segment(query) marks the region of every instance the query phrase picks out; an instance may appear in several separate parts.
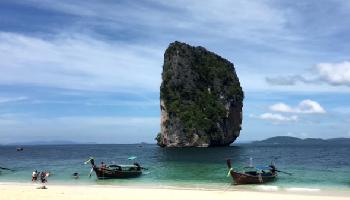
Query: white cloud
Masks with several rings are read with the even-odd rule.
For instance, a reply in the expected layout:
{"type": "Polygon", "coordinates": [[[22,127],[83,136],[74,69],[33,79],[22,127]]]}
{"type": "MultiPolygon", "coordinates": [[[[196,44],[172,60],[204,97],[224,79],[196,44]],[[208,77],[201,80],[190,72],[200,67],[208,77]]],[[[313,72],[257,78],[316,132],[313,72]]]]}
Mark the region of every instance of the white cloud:
{"type": "Polygon", "coordinates": [[[285,34],[284,36],[277,34],[284,31],[285,24],[287,20],[284,12],[265,1],[252,1],[236,0],[238,1],[223,0],[219,1],[215,0],[210,0],[203,4],[203,2],[199,0],[191,1],[181,0],[173,3],[172,6],[180,9],[184,9],[184,12],[191,13],[191,26],[195,29],[204,30],[208,33],[219,35],[226,37],[230,37],[253,40],[256,42],[262,42],[263,38],[267,38],[272,35],[278,38],[287,37],[285,34]],[[261,31],[268,33],[264,35],[259,33],[261,31]],[[214,27],[216,28],[208,29],[209,26],[214,27]],[[183,7],[184,3],[188,6],[183,7]],[[224,29],[220,27],[225,27],[224,29]]]}
{"type": "Polygon", "coordinates": [[[29,98],[24,96],[20,96],[18,97],[0,97],[0,104],[2,103],[6,103],[20,101],[26,100],[29,98]]]}
{"type": "Polygon", "coordinates": [[[267,41],[274,39],[275,43],[279,42],[284,39],[293,41],[300,38],[288,30],[287,21],[287,17],[291,15],[292,11],[286,12],[282,9],[278,8],[273,2],[267,1],[251,0],[253,1],[237,0],[233,1],[227,0],[208,0],[204,3],[200,0],[179,0],[167,1],[153,0],[143,3],[139,3],[131,1],[114,3],[116,2],[83,1],[85,2],[64,0],[59,1],[49,0],[45,2],[35,0],[31,0],[24,3],[31,2],[32,6],[53,10],[82,17],[80,21],[85,19],[85,23],[101,26],[116,30],[123,30],[126,26],[129,30],[142,28],[145,34],[156,35],[161,38],[167,38],[171,37],[182,38],[191,38],[198,41],[198,38],[204,38],[211,41],[214,37],[223,37],[227,39],[239,39],[251,43],[258,43],[283,49],[272,43],[267,41]]]}
{"type": "Polygon", "coordinates": [[[310,80],[304,77],[305,76],[297,75],[293,75],[289,76],[283,76],[269,77],[265,77],[265,81],[269,84],[271,85],[275,85],[288,86],[295,85],[299,82],[306,83],[315,83],[315,80],[310,80]]]}
{"type": "Polygon", "coordinates": [[[293,113],[312,114],[322,114],[327,112],[325,110],[318,102],[307,99],[300,102],[298,106],[294,107],[292,107],[284,103],[278,103],[273,105],[269,107],[270,110],[276,112],[293,113]]]}
{"type": "Polygon", "coordinates": [[[0,84],[29,84],[41,86],[71,89],[110,91],[126,90],[130,91],[143,89],[149,91],[158,91],[161,78],[162,55],[163,49],[154,47],[103,41],[82,35],[59,35],[54,38],[49,40],[12,33],[0,32],[0,47],[1,63],[0,84]]]}
{"type": "Polygon", "coordinates": [[[256,116],[252,115],[251,117],[274,122],[294,122],[298,121],[298,116],[294,115],[290,116],[285,116],[280,114],[270,113],[264,113],[258,116],[256,116]]]}
{"type": "MultiPolygon", "coordinates": [[[[270,51],[286,52],[305,55],[304,51],[310,51],[306,48],[300,48],[299,43],[304,41],[304,34],[300,34],[291,28],[290,24],[296,23],[298,13],[293,8],[281,9],[283,5],[267,0],[254,0],[250,1],[240,0],[209,0],[204,3],[199,0],[181,0],[167,1],[153,0],[142,2],[126,1],[116,2],[108,1],[102,3],[96,0],[83,2],[64,0],[59,1],[51,0],[42,1],[36,0],[28,0],[15,3],[56,12],[63,14],[67,14],[70,19],[68,25],[63,23],[64,31],[72,33],[73,37],[65,36],[44,35],[43,45],[48,43],[53,44],[49,49],[43,49],[32,47],[30,55],[39,50],[41,58],[57,56],[54,61],[41,63],[42,68],[53,65],[62,59],[74,65],[78,63],[83,64],[83,60],[92,65],[98,66],[102,69],[107,67],[106,63],[116,63],[115,66],[120,66],[118,59],[113,60],[109,59],[113,52],[120,57],[128,54],[129,45],[121,44],[114,45],[109,43],[118,40],[124,40],[129,43],[138,43],[138,47],[157,49],[157,59],[145,56],[133,55],[134,50],[126,59],[139,63],[143,66],[162,66],[162,54],[167,44],[175,40],[180,40],[195,45],[202,45],[237,63],[237,69],[242,84],[245,88],[272,89],[265,85],[261,73],[256,73],[256,69],[249,70],[250,66],[255,66],[263,61],[266,68],[273,67],[274,63],[281,65],[281,60],[267,61],[265,52],[276,58],[270,51]],[[74,54],[70,51],[85,49],[89,55],[83,56],[74,54]],[[102,40],[110,39],[104,42],[83,35],[96,35],[102,40]],[[67,52],[56,47],[67,46],[67,52]],[[162,48],[154,48],[151,44],[159,44],[162,48]],[[250,56],[255,56],[257,61],[251,61],[250,56]],[[251,78],[255,73],[258,79],[251,78]],[[95,56],[94,50],[100,52],[95,56]],[[249,62],[245,61],[248,54],[249,62]],[[97,62],[96,57],[102,58],[97,62]],[[262,52],[258,49],[267,49],[262,52]],[[47,39],[54,36],[54,39],[47,39]],[[243,73],[247,74],[246,78],[243,73]]],[[[91,74],[88,68],[84,69],[82,74],[87,76],[77,76],[82,71],[73,67],[72,71],[61,72],[60,76],[42,72],[35,79],[35,84],[43,85],[47,83],[40,77],[58,81],[47,86],[69,87],[99,89],[114,88],[125,89],[125,84],[115,84],[117,79],[126,79],[122,72],[120,76],[112,73],[105,75],[98,74],[97,81],[93,79],[96,73],[91,74]]],[[[131,83],[135,82],[142,87],[135,74],[141,76],[139,80],[144,80],[144,87],[158,89],[160,81],[160,69],[151,68],[151,72],[139,70],[139,73],[134,73],[135,79],[123,81],[131,83]]],[[[51,30],[56,34],[61,32],[54,27],[45,27],[46,24],[36,24],[51,30]]],[[[21,46],[14,42],[13,47],[21,46]]],[[[25,47],[23,53],[28,54],[25,47]]],[[[268,68],[266,74],[271,74],[268,68]]],[[[37,65],[36,61],[31,65],[37,65]]]]}
{"type": "Polygon", "coordinates": [[[320,63],[315,66],[312,71],[314,73],[306,73],[302,75],[277,76],[275,77],[266,77],[265,80],[268,84],[272,85],[289,86],[298,84],[296,83],[312,84],[316,84],[325,83],[332,86],[350,86],[350,61],[344,61],[337,63],[320,63]]]}
{"type": "Polygon", "coordinates": [[[326,113],[325,109],[321,106],[318,102],[307,99],[308,100],[305,100],[301,101],[298,107],[297,111],[299,111],[301,113],[309,114],[318,113],[323,114],[321,113],[326,113]]]}
{"type": "Polygon", "coordinates": [[[348,61],[343,61],[345,62],[335,63],[320,63],[316,65],[316,69],[318,74],[319,79],[331,85],[345,85],[350,86],[350,62],[348,61]]]}
{"type": "Polygon", "coordinates": [[[271,106],[270,105],[270,110],[278,112],[294,112],[294,109],[287,105],[288,104],[282,103],[278,103],[276,104],[275,104],[271,106]]]}

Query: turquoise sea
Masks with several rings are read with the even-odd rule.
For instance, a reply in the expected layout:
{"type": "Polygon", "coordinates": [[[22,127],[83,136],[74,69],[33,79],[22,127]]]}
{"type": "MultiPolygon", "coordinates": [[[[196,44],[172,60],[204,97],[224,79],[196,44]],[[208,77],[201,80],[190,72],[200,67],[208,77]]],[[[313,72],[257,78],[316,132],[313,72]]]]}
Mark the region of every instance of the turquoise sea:
{"type": "Polygon", "coordinates": [[[241,169],[249,164],[249,158],[252,157],[255,165],[261,165],[268,164],[273,159],[279,169],[294,174],[291,176],[280,173],[276,182],[270,183],[265,187],[285,189],[291,188],[293,189],[304,188],[320,190],[335,190],[350,191],[350,146],[344,145],[270,145],[238,144],[228,147],[204,148],[161,148],[155,145],[118,145],[114,144],[97,145],[59,145],[23,146],[24,151],[17,152],[15,146],[0,146],[0,166],[14,169],[14,172],[2,170],[0,174],[0,182],[13,182],[30,183],[32,170],[42,171],[46,170],[52,173],[48,180],[48,184],[62,184],[123,185],[169,187],[213,188],[220,189],[235,187],[252,188],[261,186],[237,186],[231,185],[231,178],[227,177],[226,159],[231,157],[234,169],[241,169]],[[91,156],[95,157],[97,163],[103,161],[108,164],[113,163],[129,163],[128,156],[138,156],[137,161],[149,169],[140,178],[121,180],[97,180],[95,175],[88,179],[91,167],[83,163],[91,156]],[[80,179],[72,179],[71,174],[75,172],[81,173],[80,179]]]}

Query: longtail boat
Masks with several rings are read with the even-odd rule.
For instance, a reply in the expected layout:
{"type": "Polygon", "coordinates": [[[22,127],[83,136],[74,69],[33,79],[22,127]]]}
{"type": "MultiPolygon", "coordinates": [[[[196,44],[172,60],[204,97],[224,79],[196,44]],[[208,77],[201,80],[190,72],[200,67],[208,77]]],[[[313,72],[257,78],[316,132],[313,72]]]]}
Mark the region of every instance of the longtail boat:
{"type": "Polygon", "coordinates": [[[274,164],[272,164],[268,166],[263,169],[255,169],[251,167],[250,167],[249,171],[238,172],[233,169],[231,164],[231,160],[229,158],[227,161],[227,165],[229,169],[228,176],[230,175],[233,179],[235,184],[260,184],[274,181],[276,179],[277,175],[277,170],[274,164]]]}
{"type": "Polygon", "coordinates": [[[25,150],[21,147],[19,147],[15,149],[17,150],[15,151],[21,151],[25,150]]]}
{"type": "Polygon", "coordinates": [[[90,163],[92,167],[90,175],[90,177],[93,170],[95,172],[98,179],[115,179],[132,178],[140,176],[145,168],[141,167],[138,163],[135,162],[134,164],[130,165],[104,165],[99,167],[95,165],[94,159],[92,158],[91,158],[85,162],[85,164],[90,163]]]}
{"type": "Polygon", "coordinates": [[[13,171],[11,172],[15,171],[15,170],[4,167],[1,167],[0,165],[0,173],[1,171],[2,170],[4,170],[13,171]]]}

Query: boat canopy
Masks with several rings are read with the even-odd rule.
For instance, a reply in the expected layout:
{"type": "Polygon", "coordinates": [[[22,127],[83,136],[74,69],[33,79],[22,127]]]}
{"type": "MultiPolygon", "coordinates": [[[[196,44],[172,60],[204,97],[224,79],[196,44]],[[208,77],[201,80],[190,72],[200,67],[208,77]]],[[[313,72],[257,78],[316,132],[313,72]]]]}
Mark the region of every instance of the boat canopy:
{"type": "Polygon", "coordinates": [[[261,170],[271,170],[271,167],[267,166],[256,166],[256,169],[261,170]]]}
{"type": "Polygon", "coordinates": [[[248,166],[243,168],[245,169],[243,170],[248,171],[258,171],[267,170],[271,170],[271,167],[267,166],[248,166]]]}
{"type": "Polygon", "coordinates": [[[122,167],[120,168],[125,168],[138,167],[135,165],[110,165],[107,167],[112,168],[117,168],[122,167]]]}

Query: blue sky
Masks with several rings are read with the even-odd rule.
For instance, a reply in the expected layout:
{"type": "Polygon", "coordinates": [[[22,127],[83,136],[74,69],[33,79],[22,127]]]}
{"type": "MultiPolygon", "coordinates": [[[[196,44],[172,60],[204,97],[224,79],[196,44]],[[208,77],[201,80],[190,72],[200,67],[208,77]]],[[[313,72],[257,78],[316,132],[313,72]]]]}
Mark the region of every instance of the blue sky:
{"type": "Polygon", "coordinates": [[[170,43],[176,40],[205,47],[233,62],[245,92],[243,129],[239,141],[256,140],[278,135],[327,138],[336,137],[350,137],[350,54],[350,2],[345,0],[278,1],[274,0],[206,0],[179,0],[167,1],[153,0],[131,1],[106,1],[91,0],[83,1],[61,0],[1,0],[0,8],[0,143],[23,142],[37,140],[70,140],[84,142],[115,143],[154,142],[154,137],[160,128],[159,91],[164,51],[170,43]]]}

